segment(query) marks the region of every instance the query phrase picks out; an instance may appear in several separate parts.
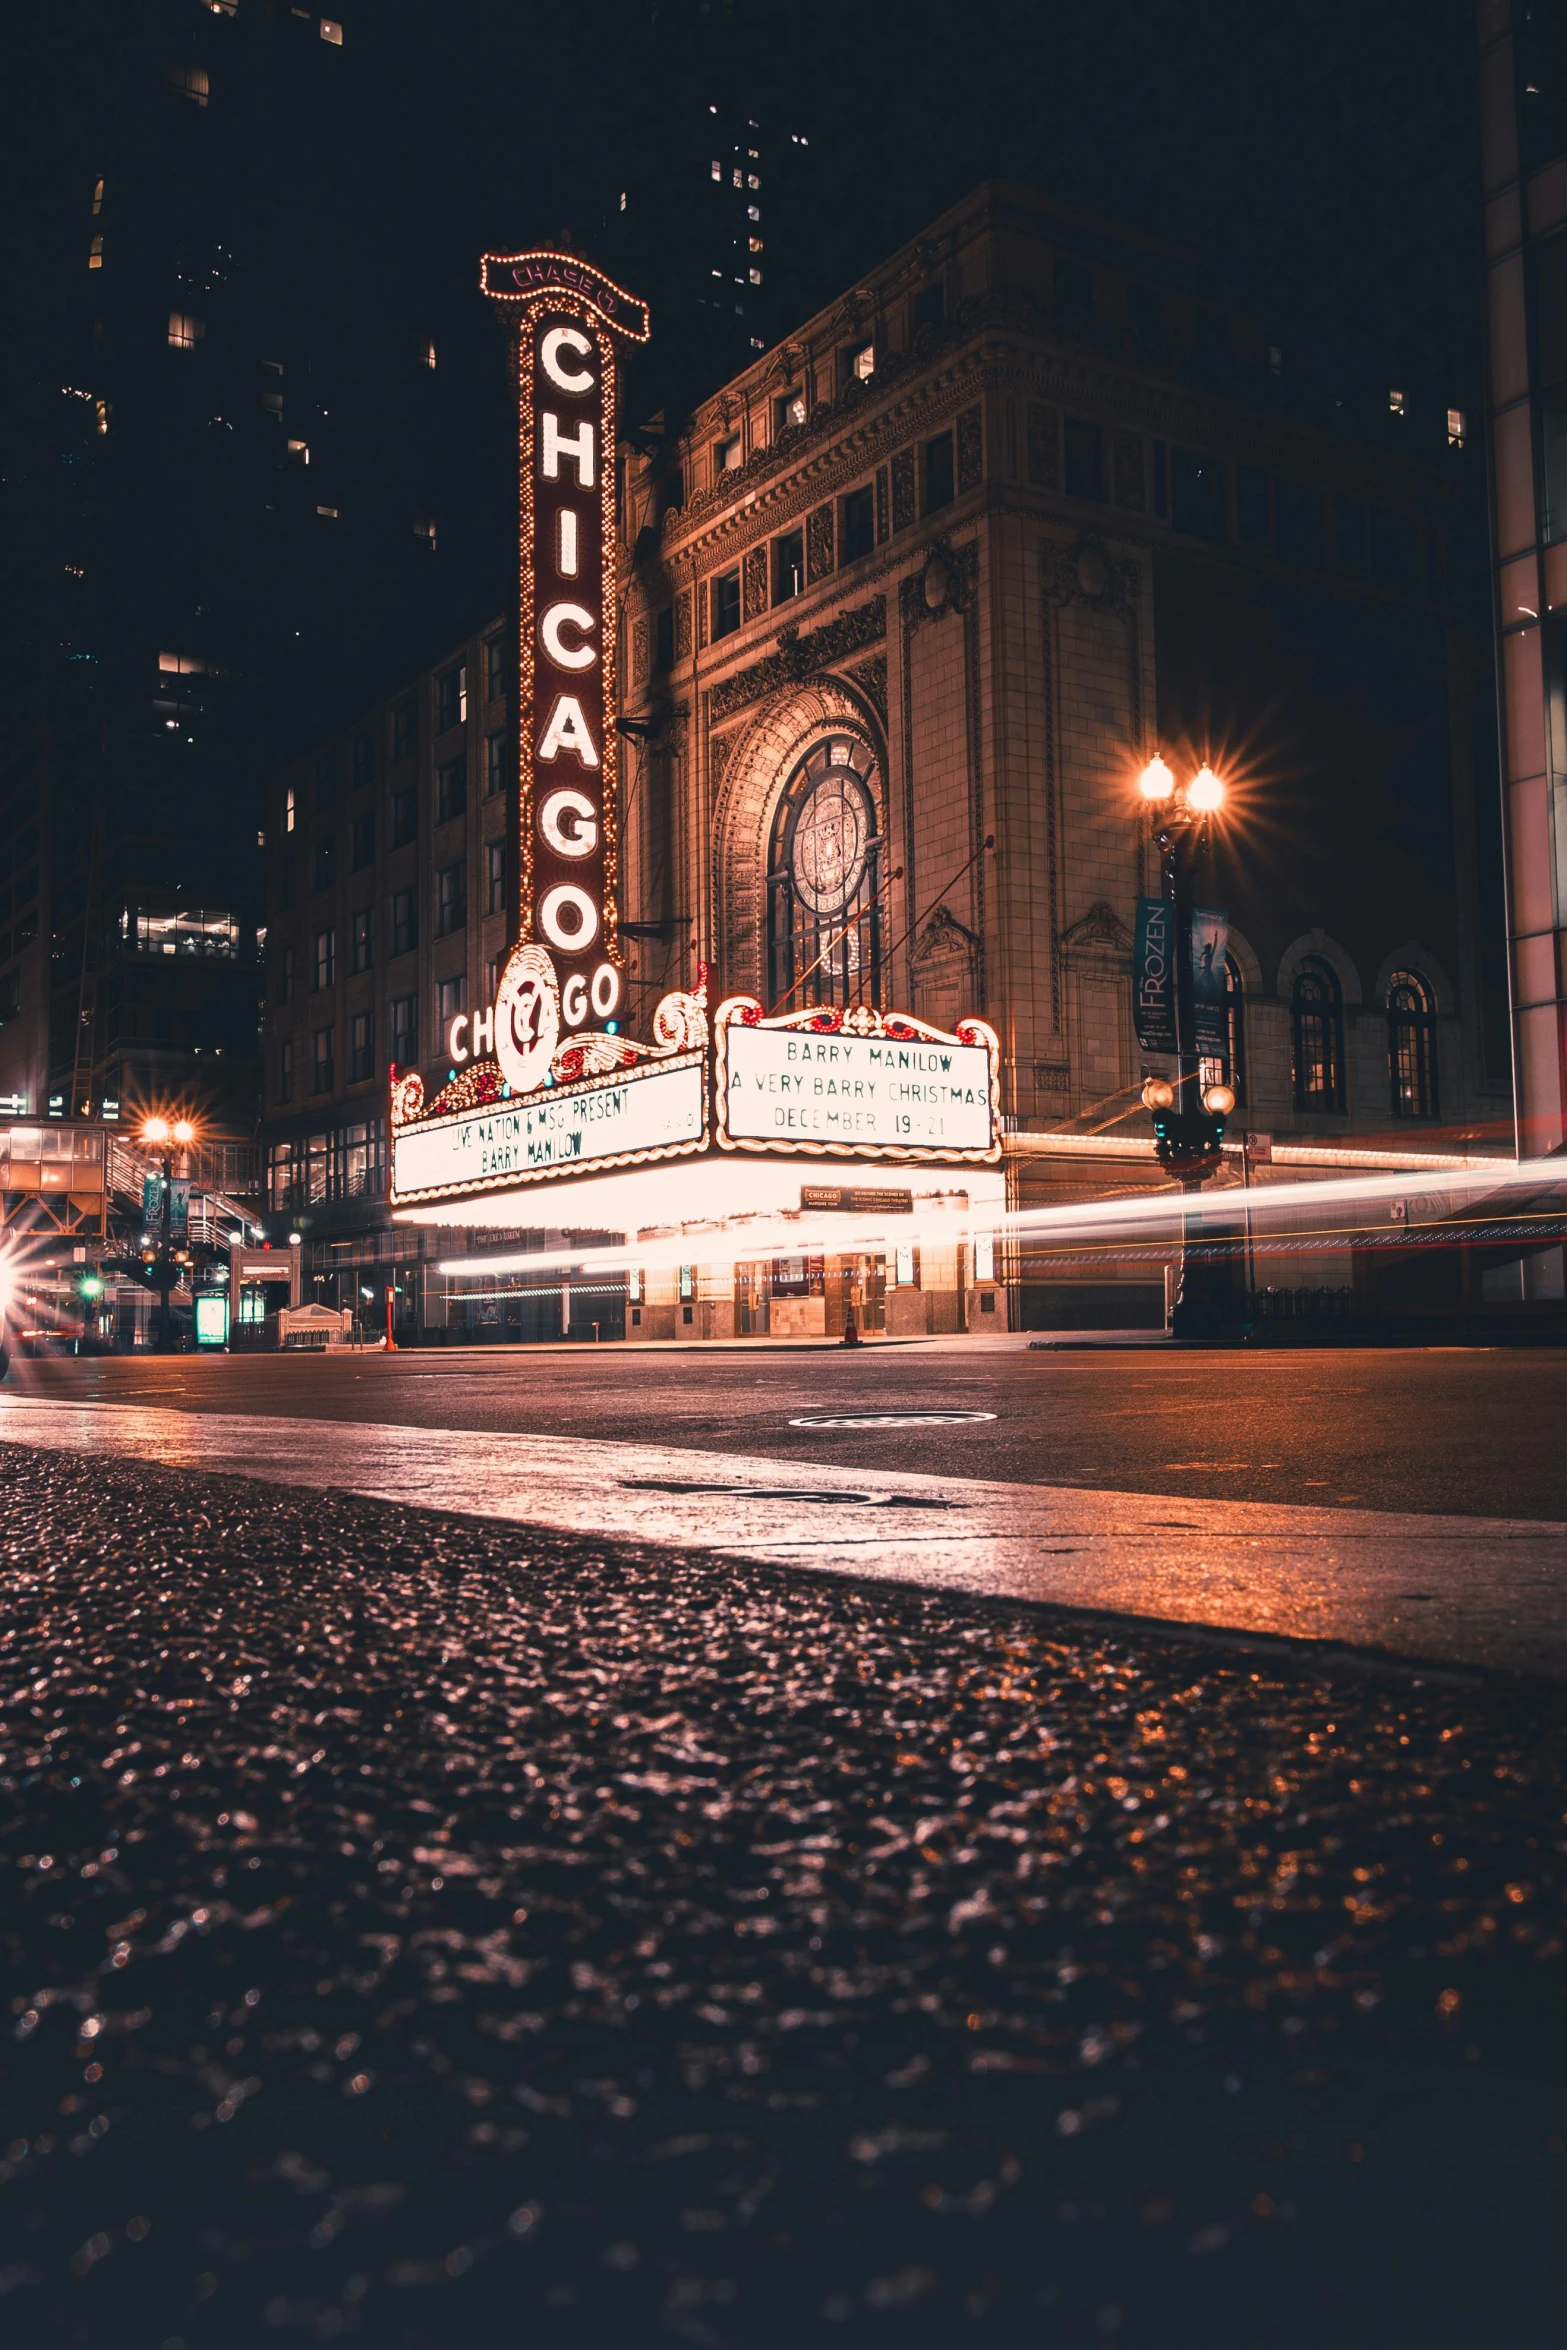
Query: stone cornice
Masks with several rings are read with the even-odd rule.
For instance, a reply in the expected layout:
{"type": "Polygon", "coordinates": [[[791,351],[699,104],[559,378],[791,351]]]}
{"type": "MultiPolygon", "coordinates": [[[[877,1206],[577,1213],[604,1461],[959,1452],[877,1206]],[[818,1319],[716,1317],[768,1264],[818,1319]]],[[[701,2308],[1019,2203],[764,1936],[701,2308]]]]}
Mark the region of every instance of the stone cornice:
{"type": "Polygon", "coordinates": [[[880,594],[864,604],[848,609],[816,630],[802,636],[786,630],[779,633],[776,651],[713,683],[707,692],[710,722],[718,723],[765,696],[846,659],[849,655],[884,638],[886,629],[886,598],[880,594]]]}

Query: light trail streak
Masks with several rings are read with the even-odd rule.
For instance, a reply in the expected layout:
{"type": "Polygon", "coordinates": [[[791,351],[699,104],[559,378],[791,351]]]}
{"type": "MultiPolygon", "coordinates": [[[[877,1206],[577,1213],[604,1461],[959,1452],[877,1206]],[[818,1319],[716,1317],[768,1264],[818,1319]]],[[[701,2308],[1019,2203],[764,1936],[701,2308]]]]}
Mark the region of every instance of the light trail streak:
{"type": "MultiPolygon", "coordinates": [[[[1172,1252],[1181,1246],[1187,1215],[1204,1226],[1250,1215],[1253,1243],[1280,1249],[1311,1238],[1317,1247],[1361,1245],[1414,1246],[1407,1227],[1395,1233],[1351,1221],[1267,1239],[1270,1228],[1304,1212],[1353,1211],[1408,1196],[1417,1186],[1456,1205],[1476,1195],[1567,1187],[1567,1167],[1560,1158],[1519,1161],[1496,1160],[1244,1186],[1237,1183],[1190,1198],[1174,1189],[1004,1211],[988,1205],[946,1206],[894,1217],[782,1211],[603,1244],[445,1259],[439,1270],[456,1279],[492,1278],[505,1274],[658,1272],[693,1263],[720,1266],[780,1256],[893,1253],[899,1246],[951,1247],[983,1236],[1027,1250],[1029,1242],[1095,1242],[1108,1255],[1118,1240],[1172,1252]]],[[[1440,1236],[1445,1244],[1479,1241],[1479,1229],[1445,1225],[1440,1236]]],[[[1238,1245],[1205,1232],[1186,1246],[1238,1245]]]]}

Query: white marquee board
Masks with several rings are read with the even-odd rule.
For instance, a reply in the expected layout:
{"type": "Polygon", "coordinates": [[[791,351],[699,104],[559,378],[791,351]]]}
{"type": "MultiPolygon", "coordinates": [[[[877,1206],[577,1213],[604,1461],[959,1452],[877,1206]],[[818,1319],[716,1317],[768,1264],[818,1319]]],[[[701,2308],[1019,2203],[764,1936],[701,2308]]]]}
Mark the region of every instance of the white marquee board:
{"type": "Polygon", "coordinates": [[[720,1129],[732,1143],[941,1154],[990,1153],[994,1146],[995,1110],[989,1049],[985,1045],[819,1033],[735,1022],[725,1029],[720,1129]]]}
{"type": "Polygon", "coordinates": [[[392,1130],[392,1191],[395,1199],[425,1198],[482,1187],[522,1184],[590,1169],[629,1164],[702,1147],[706,1138],[704,1057],[693,1055],[619,1075],[541,1091],[392,1130]]]}

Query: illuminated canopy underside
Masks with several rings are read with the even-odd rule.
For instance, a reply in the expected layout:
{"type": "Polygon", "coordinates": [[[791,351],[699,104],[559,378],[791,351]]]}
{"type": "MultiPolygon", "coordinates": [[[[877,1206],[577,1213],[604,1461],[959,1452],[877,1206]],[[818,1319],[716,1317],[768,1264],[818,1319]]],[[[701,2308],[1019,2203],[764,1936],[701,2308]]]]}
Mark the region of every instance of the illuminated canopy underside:
{"type": "Polygon", "coordinates": [[[727,1155],[673,1161],[640,1169],[453,1198],[394,1211],[396,1222],[444,1227],[631,1232],[662,1226],[720,1222],[737,1216],[764,1216],[799,1210],[801,1188],[833,1180],[912,1191],[916,1201],[946,1192],[965,1192],[976,1205],[982,1199],[1004,1206],[1005,1179],[999,1168],[970,1165],[827,1163],[820,1157],[742,1159],[727,1155]]]}

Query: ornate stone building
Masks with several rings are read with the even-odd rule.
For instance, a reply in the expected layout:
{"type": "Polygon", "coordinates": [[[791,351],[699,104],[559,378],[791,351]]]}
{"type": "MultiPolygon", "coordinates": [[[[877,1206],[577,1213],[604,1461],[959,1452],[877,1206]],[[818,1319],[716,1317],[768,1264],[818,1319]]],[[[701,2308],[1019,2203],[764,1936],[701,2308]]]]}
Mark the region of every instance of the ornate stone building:
{"type": "MultiPolygon", "coordinates": [[[[1346,1152],[1413,1169],[1508,1140],[1507,1045],[1489,1045],[1482,997],[1472,704],[1483,661],[1449,587],[1470,459],[1391,389],[1352,432],[1329,397],[1316,417],[1294,390],[1295,360],[1169,253],[1074,216],[1018,186],[988,184],[704,404],[680,433],[624,450],[625,911],[641,1004],[713,965],[716,988],[782,1003],[878,1001],[942,1024],[979,1012],[1003,1038],[1009,1196],[1024,1203],[1162,1184],[1137,1088],[1150,1069],[1131,1029],[1130,961],[1136,898],[1158,891],[1157,860],[1135,777],[1156,746],[1181,770],[1210,757],[1230,790],[1206,895],[1228,913],[1233,1129],[1267,1132],[1279,1171],[1344,1165],[1346,1152]]],[[[1148,1320],[1162,1309],[1157,1266],[1036,1258],[1013,1263],[1012,1309],[1030,1323],[1148,1320]]],[[[1305,1277],[1347,1281],[1348,1244],[1305,1277]]]]}

